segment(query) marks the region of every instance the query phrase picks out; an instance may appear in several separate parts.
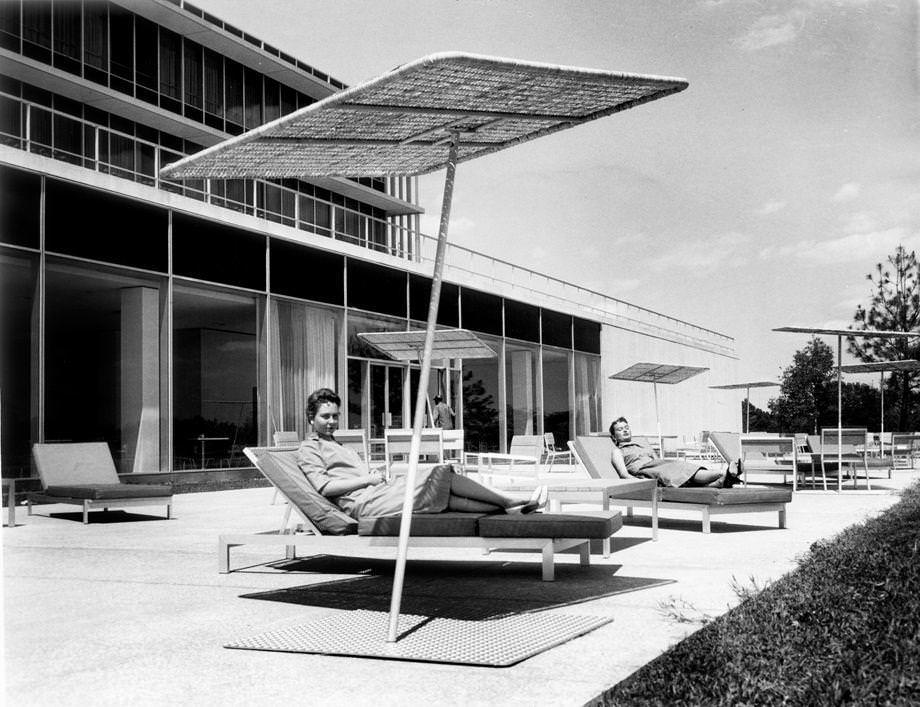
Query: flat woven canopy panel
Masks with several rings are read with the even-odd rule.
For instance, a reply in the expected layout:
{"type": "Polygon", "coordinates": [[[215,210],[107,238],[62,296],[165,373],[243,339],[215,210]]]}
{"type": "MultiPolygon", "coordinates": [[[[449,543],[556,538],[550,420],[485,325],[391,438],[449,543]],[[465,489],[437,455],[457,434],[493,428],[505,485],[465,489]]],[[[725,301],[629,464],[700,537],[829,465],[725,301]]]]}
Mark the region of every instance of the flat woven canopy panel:
{"type": "Polygon", "coordinates": [[[779,386],[781,383],[774,381],[754,381],[749,383],[739,383],[709,386],[710,389],[718,389],[729,390],[755,388],[772,387],[779,386]]]}
{"type": "MultiPolygon", "coordinates": [[[[493,358],[497,356],[496,352],[469,330],[462,329],[434,330],[432,357],[436,359],[453,358],[493,358]]],[[[369,343],[393,359],[401,361],[418,361],[422,356],[422,350],[424,346],[425,331],[417,331],[359,333],[358,337],[369,343]]]]}
{"type": "Polygon", "coordinates": [[[851,373],[866,373],[896,371],[916,371],[920,370],[920,361],[908,359],[893,361],[852,364],[841,366],[841,371],[851,373]]]}
{"type": "Polygon", "coordinates": [[[709,370],[710,368],[649,363],[639,363],[608,377],[611,379],[629,381],[674,384],[678,383],[709,370]]]}
{"type": "Polygon", "coordinates": [[[891,337],[920,336],[920,332],[885,331],[883,330],[857,330],[803,327],[793,326],[786,326],[773,329],[773,331],[782,332],[819,334],[859,337],[891,337]]]}
{"type": "Polygon", "coordinates": [[[415,175],[436,171],[446,165],[452,130],[459,134],[458,162],[466,161],[675,93],[688,87],[685,79],[610,72],[460,53],[440,53],[410,63],[162,168],[163,178],[228,178],[415,175]]]}
{"type": "Polygon", "coordinates": [[[322,617],[312,623],[264,633],[227,643],[226,648],[318,654],[501,667],[506,667],[585,634],[612,621],[610,617],[549,613],[524,613],[486,620],[468,620],[410,615],[402,616],[403,633],[392,643],[386,642],[387,617],[386,613],[363,610],[356,610],[322,617]]]}

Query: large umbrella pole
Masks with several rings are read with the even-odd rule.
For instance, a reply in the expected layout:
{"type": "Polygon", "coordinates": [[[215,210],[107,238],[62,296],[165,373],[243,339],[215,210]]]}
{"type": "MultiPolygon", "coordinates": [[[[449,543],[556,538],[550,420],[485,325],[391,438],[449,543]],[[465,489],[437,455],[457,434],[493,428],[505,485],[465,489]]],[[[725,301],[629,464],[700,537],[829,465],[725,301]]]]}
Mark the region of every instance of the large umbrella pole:
{"type": "Polygon", "coordinates": [[[881,393],[880,402],[880,459],[884,462],[884,375],[884,371],[880,371],[880,395],[881,393]]]}
{"type": "Polygon", "coordinates": [[[748,433],[750,432],[750,385],[746,389],[746,411],[745,432],[748,433]]]}
{"type": "Polygon", "coordinates": [[[396,563],[391,599],[387,642],[397,641],[398,624],[409,540],[422,427],[424,421],[432,355],[434,335],[437,319],[449,219],[457,160],[459,136],[455,131],[451,136],[434,268],[431,289],[425,340],[419,381],[414,411],[413,432],[410,448],[396,563]]]}
{"type": "Polygon", "coordinates": [[[838,345],[837,358],[838,362],[837,371],[838,403],[838,462],[837,479],[838,493],[842,491],[842,379],[841,375],[842,357],[842,335],[838,334],[838,345]]]}
{"type": "Polygon", "coordinates": [[[659,454],[662,459],[664,458],[663,439],[662,435],[659,408],[657,387],[657,383],[653,382],[654,399],[655,403],[656,425],[659,444],[659,454]]]}

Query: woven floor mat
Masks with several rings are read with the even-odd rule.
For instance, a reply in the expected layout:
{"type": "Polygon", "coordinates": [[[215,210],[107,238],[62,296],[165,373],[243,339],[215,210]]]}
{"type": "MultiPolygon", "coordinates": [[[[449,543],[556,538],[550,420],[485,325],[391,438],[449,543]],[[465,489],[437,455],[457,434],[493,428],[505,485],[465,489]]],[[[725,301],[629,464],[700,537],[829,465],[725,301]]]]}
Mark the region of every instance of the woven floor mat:
{"type": "Polygon", "coordinates": [[[226,644],[226,648],[320,654],[400,660],[507,667],[589,632],[613,620],[609,617],[552,613],[527,613],[486,620],[467,620],[402,614],[399,623],[399,634],[396,643],[386,642],[389,615],[385,612],[358,610],[332,614],[308,623],[236,640],[226,644]]]}

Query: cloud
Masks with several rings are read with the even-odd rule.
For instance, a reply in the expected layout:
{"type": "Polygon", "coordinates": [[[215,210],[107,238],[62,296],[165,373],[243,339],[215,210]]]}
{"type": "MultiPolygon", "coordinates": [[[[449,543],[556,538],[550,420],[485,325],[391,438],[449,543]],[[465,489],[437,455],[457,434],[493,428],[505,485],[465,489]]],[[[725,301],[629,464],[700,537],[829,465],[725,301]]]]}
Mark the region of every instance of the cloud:
{"type": "Polygon", "coordinates": [[[920,232],[911,233],[903,227],[896,227],[885,230],[849,234],[838,238],[821,241],[815,240],[805,240],[782,246],[771,246],[761,249],[760,257],[764,259],[784,259],[793,258],[800,263],[804,262],[824,265],[884,259],[887,255],[893,252],[899,244],[910,250],[920,249],[920,232]]]}
{"type": "Polygon", "coordinates": [[[860,191],[860,185],[854,182],[850,182],[841,186],[835,194],[831,197],[831,201],[839,203],[851,201],[859,195],[860,191]]]}
{"type": "Polygon", "coordinates": [[[776,200],[767,202],[762,206],[754,211],[755,214],[761,216],[769,215],[783,210],[787,204],[785,201],[774,201],[776,200]]]}
{"type": "Polygon", "coordinates": [[[743,51],[756,51],[770,47],[788,43],[794,40],[801,31],[804,25],[805,15],[800,9],[796,8],[784,13],[760,17],[746,33],[734,41],[743,51]]]}
{"type": "Polygon", "coordinates": [[[711,273],[724,266],[742,266],[750,260],[747,254],[750,237],[737,231],[684,242],[662,253],[656,255],[650,266],[656,273],[680,271],[688,271],[692,273],[711,273]]]}

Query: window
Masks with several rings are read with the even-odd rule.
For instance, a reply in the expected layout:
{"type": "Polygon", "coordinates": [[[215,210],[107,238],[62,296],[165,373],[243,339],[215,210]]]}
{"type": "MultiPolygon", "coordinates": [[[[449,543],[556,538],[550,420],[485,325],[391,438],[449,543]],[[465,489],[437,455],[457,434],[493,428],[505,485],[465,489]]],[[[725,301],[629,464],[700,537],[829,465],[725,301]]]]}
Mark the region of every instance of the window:
{"type": "Polygon", "coordinates": [[[506,341],[505,366],[507,441],[510,443],[512,435],[534,435],[538,433],[537,405],[539,350],[536,345],[530,346],[506,341]]]}
{"type": "Polygon", "coordinates": [[[280,104],[280,87],[277,81],[266,77],[264,80],[264,92],[265,122],[269,122],[280,117],[281,113],[280,104]]]}
{"type": "Polygon", "coordinates": [[[344,257],[338,254],[310,248],[278,239],[272,239],[270,244],[271,254],[271,293],[279,294],[332,304],[344,304],[344,257]]]}
{"type": "Polygon", "coordinates": [[[574,356],[575,378],[575,435],[584,435],[601,431],[601,379],[600,375],[601,365],[600,357],[576,352],[574,356]]]}
{"type": "Polygon", "coordinates": [[[79,3],[67,2],[55,2],[53,9],[53,33],[54,65],[68,72],[80,75],[81,69],[81,8],[79,3]]]}
{"type": "Polygon", "coordinates": [[[211,127],[223,130],[224,98],[223,57],[213,51],[204,50],[204,99],[205,123],[211,127]]]}
{"type": "Polygon", "coordinates": [[[10,50],[17,53],[20,51],[21,27],[21,12],[19,2],[0,2],[0,47],[10,50]]]}
{"type": "Polygon", "coordinates": [[[532,342],[539,342],[540,322],[540,311],[537,307],[505,298],[504,303],[505,336],[532,342]]]}
{"type": "Polygon", "coordinates": [[[133,15],[115,5],[110,5],[110,87],[129,95],[133,95],[134,71],[134,30],[133,15]]]}
{"type": "Polygon", "coordinates": [[[89,79],[102,84],[107,84],[108,56],[108,39],[107,34],[108,17],[106,4],[87,3],[84,8],[84,41],[83,45],[84,67],[84,76],[89,79]]]}
{"type": "Polygon", "coordinates": [[[186,116],[201,121],[201,109],[203,105],[203,59],[201,46],[186,39],[184,43],[184,82],[185,112],[186,116]]]}
{"type": "Polygon", "coordinates": [[[350,258],[348,262],[348,306],[401,317],[406,318],[407,281],[405,272],[350,258]]]}
{"type": "Polygon", "coordinates": [[[37,338],[36,324],[37,320],[37,293],[38,256],[0,250],[0,357],[4,362],[0,370],[0,388],[3,392],[2,421],[0,436],[3,478],[31,477],[31,443],[38,441],[37,428],[38,412],[35,408],[30,388],[32,379],[37,373],[37,361],[33,352],[37,349],[32,342],[37,338]]]}
{"type": "Polygon", "coordinates": [[[3,186],[3,199],[0,199],[0,240],[9,244],[35,248],[39,247],[40,202],[41,194],[41,177],[35,174],[6,167],[0,167],[0,182],[3,186]]]}
{"type": "Polygon", "coordinates": [[[263,299],[255,296],[208,287],[176,284],[174,288],[173,324],[173,413],[174,469],[211,469],[250,465],[241,448],[255,445],[258,437],[256,408],[259,364],[257,324],[263,299]]]}
{"type": "Polygon", "coordinates": [[[258,290],[265,290],[265,237],[260,235],[177,213],[173,214],[173,265],[175,274],[258,290]]]}
{"type": "Polygon", "coordinates": [[[574,348],[579,351],[596,354],[601,354],[600,340],[601,336],[601,327],[600,323],[573,317],[574,348]]]}
{"type": "Polygon", "coordinates": [[[464,287],[461,292],[461,305],[462,327],[498,336],[502,335],[502,299],[498,296],[481,292],[464,287]]]}
{"type": "Polygon", "coordinates": [[[566,348],[572,348],[572,316],[545,309],[541,311],[542,325],[542,336],[544,344],[566,348]]]}
{"type": "Polygon", "coordinates": [[[161,281],[157,278],[143,278],[116,270],[49,260],[46,272],[45,331],[46,342],[45,373],[46,378],[45,435],[48,440],[107,441],[119,473],[154,472],[160,470],[160,336],[162,312],[160,305],[161,281]]]}
{"type": "Polygon", "coordinates": [[[250,130],[262,124],[262,77],[259,73],[252,70],[245,69],[245,129],[250,130]]]}
{"type": "Polygon", "coordinates": [[[571,353],[562,351],[543,348],[543,365],[542,376],[543,380],[544,432],[551,432],[558,441],[573,439],[570,432],[570,412],[572,408],[570,397],[570,359],[571,353]]]}
{"type": "Polygon", "coordinates": [[[22,4],[22,35],[23,43],[22,50],[24,55],[45,63],[51,63],[51,34],[52,14],[51,2],[46,0],[33,0],[22,4]]]}
{"type": "MultiPolygon", "coordinates": [[[[500,419],[500,369],[499,358],[491,359],[464,359],[463,364],[463,419],[466,451],[499,451],[500,419]]],[[[481,337],[494,351],[501,352],[502,340],[490,337],[481,337]]]]}
{"type": "Polygon", "coordinates": [[[182,70],[181,39],[178,35],[162,27],[159,30],[159,91],[161,96],[173,99],[177,102],[182,99],[182,70]]]}
{"type": "Polygon", "coordinates": [[[239,134],[243,132],[244,117],[243,94],[243,78],[244,74],[242,65],[234,61],[226,59],[226,131],[232,134],[239,134]]]}

